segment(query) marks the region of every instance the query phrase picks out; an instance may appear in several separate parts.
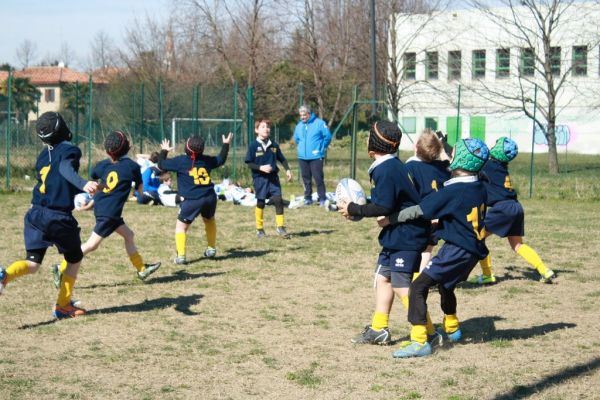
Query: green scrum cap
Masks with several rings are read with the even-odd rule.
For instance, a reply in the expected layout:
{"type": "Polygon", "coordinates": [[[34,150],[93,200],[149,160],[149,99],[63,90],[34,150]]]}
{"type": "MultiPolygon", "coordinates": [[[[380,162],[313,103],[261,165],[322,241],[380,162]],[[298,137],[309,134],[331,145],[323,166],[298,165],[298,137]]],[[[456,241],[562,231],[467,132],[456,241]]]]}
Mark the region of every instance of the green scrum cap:
{"type": "Polygon", "coordinates": [[[451,170],[460,169],[472,172],[479,172],[489,158],[489,150],[485,143],[479,139],[471,138],[463,139],[456,143],[454,151],[454,156],[450,166],[451,170]]]}
{"type": "Polygon", "coordinates": [[[511,139],[507,137],[502,137],[497,140],[495,144],[490,150],[490,155],[495,159],[501,162],[509,162],[513,160],[517,156],[518,152],[518,147],[516,143],[511,139]]]}

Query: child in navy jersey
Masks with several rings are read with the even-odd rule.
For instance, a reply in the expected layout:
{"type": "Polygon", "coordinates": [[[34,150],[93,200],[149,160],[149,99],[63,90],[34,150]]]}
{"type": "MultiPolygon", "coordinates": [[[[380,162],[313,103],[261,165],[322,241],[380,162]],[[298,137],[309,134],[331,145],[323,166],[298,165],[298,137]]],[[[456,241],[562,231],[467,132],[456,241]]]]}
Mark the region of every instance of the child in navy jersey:
{"type": "Polygon", "coordinates": [[[269,119],[258,119],[255,124],[255,132],[258,138],[249,145],[245,160],[246,164],[252,171],[253,181],[257,202],[255,213],[256,233],[257,237],[261,238],[266,236],[264,229],[264,210],[267,198],[275,206],[276,212],[276,230],[277,234],[285,238],[289,237],[285,227],[284,214],[284,208],[280,182],[278,174],[279,170],[276,162],[280,162],[285,169],[287,180],[291,182],[292,174],[287,161],[280,149],[279,144],[269,139],[271,123],[269,119]]]}
{"type": "MultiPolygon", "coordinates": [[[[417,219],[406,223],[384,226],[379,235],[379,242],[382,247],[375,270],[375,288],[376,304],[371,324],[366,326],[362,333],[352,339],[352,343],[389,344],[391,340],[388,325],[389,317],[395,294],[399,296],[403,304],[408,308],[408,293],[413,274],[418,272],[422,251],[426,248],[430,232],[430,222],[422,219],[417,219]]],[[[395,123],[380,120],[374,124],[369,132],[368,147],[369,156],[375,160],[369,169],[369,174],[372,183],[371,202],[365,205],[337,203],[340,213],[344,216],[377,217],[386,216],[419,203],[420,197],[404,164],[396,156],[402,133],[395,123]]],[[[433,325],[429,324],[429,334],[434,335],[433,325]]]]}
{"type": "Polygon", "coordinates": [[[175,260],[175,264],[187,264],[186,249],[187,232],[190,226],[199,215],[203,217],[208,246],[204,253],[204,257],[213,258],[216,254],[216,238],[217,230],[215,216],[217,199],[210,173],[214,169],[223,165],[226,161],[232,136],[232,132],[226,137],[222,136],[223,144],[219,155],[215,157],[204,155],[204,140],[198,136],[192,136],[185,141],[185,154],[177,156],[171,159],[167,159],[168,151],[172,150],[169,141],[165,139],[162,143],[158,167],[163,171],[174,171],[177,175],[177,191],[184,200],[180,204],[180,209],[175,230],[175,236],[177,256],[175,260]]]}
{"type": "MultiPolygon", "coordinates": [[[[508,163],[518,155],[518,145],[511,139],[507,137],[500,137],[490,151],[490,159],[486,164],[482,171],[486,178],[484,181],[488,196],[488,210],[485,221],[487,235],[495,234],[500,237],[506,237],[513,251],[522,257],[540,273],[540,281],[551,284],[555,274],[552,270],[547,268],[535,250],[523,243],[524,229],[524,210],[517,198],[517,194],[513,188],[508,169],[508,163]]],[[[489,255],[481,261],[482,275],[477,275],[468,281],[472,283],[485,284],[491,284],[497,281],[492,271],[491,259],[489,255]]]]}
{"type": "Polygon", "coordinates": [[[98,188],[98,183],[91,181],[86,181],[78,175],[81,152],[79,148],[73,145],[70,141],[72,135],[62,116],[55,112],[46,112],[40,116],[36,124],[36,133],[46,146],[38,156],[35,169],[37,182],[33,190],[32,205],[26,214],[24,220],[24,231],[26,254],[26,259],[15,262],[5,269],[0,268],[0,294],[8,283],[21,276],[37,272],[43,260],[48,247],[55,245],[60,253],[64,255],[66,262],[64,278],[60,284],[58,297],[52,314],[59,319],[84,315],[85,310],[74,305],[72,301],[72,292],[83,255],[80,246],[80,229],[72,213],[74,206],[73,201],[76,194],[83,191],[93,195],[98,188]]]}
{"type": "Polygon", "coordinates": [[[402,222],[420,217],[441,220],[438,235],[444,240],[444,244],[437,254],[416,279],[411,283],[408,319],[413,326],[411,332],[411,341],[395,352],[393,356],[399,358],[418,357],[430,355],[433,351],[428,340],[427,324],[427,298],[430,288],[437,285],[441,299],[441,307],[444,313],[443,327],[448,339],[452,342],[460,340],[462,336],[456,312],[456,297],[453,291],[458,283],[465,280],[477,262],[489,254],[485,244],[485,227],[484,222],[487,194],[483,184],[478,178],[478,173],[489,157],[489,151],[483,142],[477,139],[463,139],[456,144],[454,157],[450,166],[452,170],[451,179],[444,183],[444,189],[433,193],[426,197],[416,206],[408,208],[400,212],[397,221],[402,222]]]}
{"type": "MultiPolygon", "coordinates": [[[[94,198],[94,212],[96,223],[92,233],[87,241],[82,246],[82,253],[86,255],[96,250],[105,238],[109,237],[114,231],[124,239],[125,249],[133,266],[137,271],[137,277],[143,281],[160,267],[161,263],[144,264],[143,260],[137,249],[134,240],[134,233],[125,222],[122,217],[123,209],[131,193],[132,183],[137,190],[141,190],[143,186],[139,164],[127,157],[130,146],[129,141],[124,133],[118,130],[110,133],[106,137],[104,145],[109,158],[100,162],[94,167],[91,177],[96,180],[100,180],[101,189],[94,198]]],[[[55,282],[60,281],[60,275],[67,264],[64,259],[60,266],[54,266],[55,282]]]]}

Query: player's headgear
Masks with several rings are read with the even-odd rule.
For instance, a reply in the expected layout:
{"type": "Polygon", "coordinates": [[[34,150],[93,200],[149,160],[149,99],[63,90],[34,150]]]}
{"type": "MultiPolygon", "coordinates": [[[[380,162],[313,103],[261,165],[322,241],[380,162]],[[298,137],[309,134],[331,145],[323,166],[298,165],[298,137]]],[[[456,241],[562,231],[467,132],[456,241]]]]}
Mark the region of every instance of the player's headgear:
{"type": "Polygon", "coordinates": [[[368,151],[372,151],[384,154],[393,154],[397,152],[401,139],[402,133],[399,127],[394,123],[387,121],[378,121],[374,123],[369,132],[368,147],[368,151]]]}
{"type": "Polygon", "coordinates": [[[125,134],[122,131],[116,130],[108,134],[105,140],[104,146],[107,153],[109,155],[115,160],[116,160],[127,154],[130,149],[130,143],[125,134]]]}
{"type": "Polygon", "coordinates": [[[39,138],[45,143],[51,145],[55,145],[63,141],[72,139],[72,134],[62,116],[56,112],[44,112],[39,118],[36,123],[36,132],[39,138]]]}
{"type": "Polygon", "coordinates": [[[495,159],[501,162],[509,162],[513,160],[517,156],[518,152],[518,147],[515,141],[507,137],[502,137],[497,140],[495,144],[490,150],[490,155],[495,159]]]}
{"type": "Polygon", "coordinates": [[[473,138],[466,138],[468,139],[463,139],[457,142],[454,149],[454,156],[450,166],[451,170],[461,169],[466,171],[475,172],[480,171],[489,158],[489,150],[485,143],[479,139],[473,138]]]}
{"type": "Polygon", "coordinates": [[[194,164],[197,157],[203,154],[204,148],[205,143],[203,138],[199,136],[192,136],[187,139],[185,146],[185,150],[186,154],[192,158],[192,168],[194,164]]]}

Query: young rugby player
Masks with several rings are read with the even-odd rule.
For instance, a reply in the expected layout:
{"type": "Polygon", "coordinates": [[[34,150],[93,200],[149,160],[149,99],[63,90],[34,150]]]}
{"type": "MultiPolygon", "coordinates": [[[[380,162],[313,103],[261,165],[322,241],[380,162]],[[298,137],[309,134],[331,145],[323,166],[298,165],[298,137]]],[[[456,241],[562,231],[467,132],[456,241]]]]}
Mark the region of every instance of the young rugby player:
{"type": "Polygon", "coordinates": [[[271,125],[271,121],[267,119],[260,119],[255,122],[255,132],[257,136],[256,140],[248,146],[248,150],[245,158],[245,162],[252,171],[253,181],[257,202],[255,211],[256,233],[257,237],[262,238],[266,236],[264,229],[264,225],[263,218],[266,199],[275,205],[276,213],[276,233],[285,238],[290,238],[286,230],[284,219],[284,208],[282,196],[281,186],[278,174],[279,170],[277,166],[277,161],[279,161],[285,169],[287,180],[288,182],[292,180],[292,173],[289,167],[288,163],[281,150],[279,144],[269,139],[271,125]]]}
{"type": "Polygon", "coordinates": [[[175,260],[175,264],[186,264],[186,237],[189,227],[198,215],[202,216],[204,222],[208,246],[204,253],[205,257],[211,258],[216,256],[216,241],[217,229],[215,217],[217,199],[210,173],[214,169],[223,165],[226,161],[232,136],[231,132],[227,137],[222,136],[223,144],[219,155],[215,157],[204,155],[204,140],[198,136],[192,136],[185,141],[185,155],[177,156],[171,159],[167,159],[168,151],[172,150],[168,139],[162,141],[158,167],[163,171],[175,171],[177,175],[177,191],[184,199],[180,204],[180,209],[175,231],[175,236],[177,256],[175,260]]]}
{"type": "Polygon", "coordinates": [[[480,139],[463,139],[456,144],[454,157],[450,166],[452,170],[451,179],[445,182],[444,189],[433,193],[423,199],[419,205],[400,211],[397,221],[402,223],[414,218],[439,219],[441,225],[438,229],[438,234],[445,242],[437,254],[410,286],[408,320],[413,326],[411,332],[411,341],[392,354],[397,358],[420,357],[432,354],[432,348],[428,340],[427,326],[429,322],[426,302],[430,287],[437,285],[441,298],[441,307],[444,313],[443,327],[449,341],[455,342],[461,339],[462,335],[456,313],[456,297],[453,291],[458,283],[465,280],[477,262],[489,254],[485,244],[485,229],[484,222],[487,194],[483,184],[478,178],[478,172],[489,158],[489,150],[480,139]]]}
{"type": "MultiPolygon", "coordinates": [[[[487,190],[488,198],[487,204],[489,208],[485,218],[486,232],[487,236],[494,234],[502,238],[507,237],[509,244],[513,250],[538,271],[541,282],[551,283],[556,274],[551,270],[547,268],[535,250],[523,243],[524,229],[524,209],[517,199],[517,195],[512,185],[508,169],[508,163],[518,155],[518,145],[508,137],[500,137],[490,151],[490,159],[482,170],[486,177],[484,181],[487,190]]],[[[482,275],[477,275],[468,281],[472,283],[489,284],[497,282],[491,267],[491,259],[489,255],[481,261],[482,275]]]]}
{"type": "Polygon", "coordinates": [[[64,256],[67,262],[53,314],[58,319],[79,316],[85,314],[85,310],[74,306],[71,300],[74,285],[83,255],[81,250],[80,229],[72,213],[74,206],[73,201],[76,194],[82,191],[92,194],[98,189],[98,183],[91,181],[86,181],[78,175],[81,152],[79,148],[70,143],[71,133],[62,116],[55,112],[46,112],[40,116],[36,124],[36,133],[46,146],[37,157],[36,172],[37,182],[33,190],[32,205],[26,214],[24,220],[24,236],[27,255],[25,260],[16,261],[5,269],[0,268],[0,294],[8,283],[21,276],[37,272],[43,260],[48,247],[55,245],[64,256]]]}
{"type": "MultiPolygon", "coordinates": [[[[400,297],[404,306],[408,308],[408,292],[413,273],[418,273],[422,251],[426,248],[430,232],[430,222],[423,219],[416,219],[406,223],[384,226],[379,235],[379,242],[382,247],[377,263],[374,281],[376,302],[371,324],[366,326],[363,332],[352,339],[352,343],[389,344],[391,340],[388,324],[395,293],[400,297]]],[[[378,217],[388,215],[419,203],[420,197],[413,184],[405,165],[396,156],[402,134],[396,124],[386,121],[375,122],[370,130],[368,141],[368,154],[374,161],[369,169],[369,175],[372,183],[371,202],[365,205],[337,203],[340,213],[344,216],[378,217]]],[[[435,335],[433,325],[429,324],[429,335],[435,335]]]]}
{"type": "MultiPolygon", "coordinates": [[[[100,190],[94,198],[94,212],[96,224],[88,240],[81,247],[84,256],[96,250],[105,238],[109,237],[114,231],[124,239],[125,249],[133,266],[137,271],[137,277],[143,281],[160,267],[161,263],[145,264],[134,243],[134,233],[127,225],[122,217],[123,209],[131,193],[132,182],[139,192],[143,187],[140,165],[126,156],[130,148],[130,143],[125,134],[119,130],[108,133],[104,144],[105,150],[110,158],[101,161],[94,167],[91,177],[96,180],[100,180],[102,190],[100,190]]],[[[61,264],[53,267],[55,283],[60,282],[62,273],[66,267],[66,263],[64,259],[61,264]]]]}

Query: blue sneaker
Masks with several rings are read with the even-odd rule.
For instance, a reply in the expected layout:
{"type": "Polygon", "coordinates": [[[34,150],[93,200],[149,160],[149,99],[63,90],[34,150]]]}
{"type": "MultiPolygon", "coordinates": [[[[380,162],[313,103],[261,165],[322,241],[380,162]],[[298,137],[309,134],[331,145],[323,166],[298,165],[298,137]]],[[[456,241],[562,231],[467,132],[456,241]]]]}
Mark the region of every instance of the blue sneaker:
{"type": "Polygon", "coordinates": [[[459,342],[462,338],[462,333],[460,328],[453,332],[451,333],[447,333],[442,330],[437,331],[437,333],[441,335],[446,337],[446,338],[449,342],[454,343],[459,342]]]}
{"type": "Polygon", "coordinates": [[[394,358],[402,358],[421,357],[428,356],[432,354],[432,348],[429,342],[422,344],[418,342],[412,341],[409,344],[396,351],[392,354],[394,358]]]}
{"type": "Polygon", "coordinates": [[[0,295],[7,283],[7,275],[4,268],[0,267],[0,295]]]}

